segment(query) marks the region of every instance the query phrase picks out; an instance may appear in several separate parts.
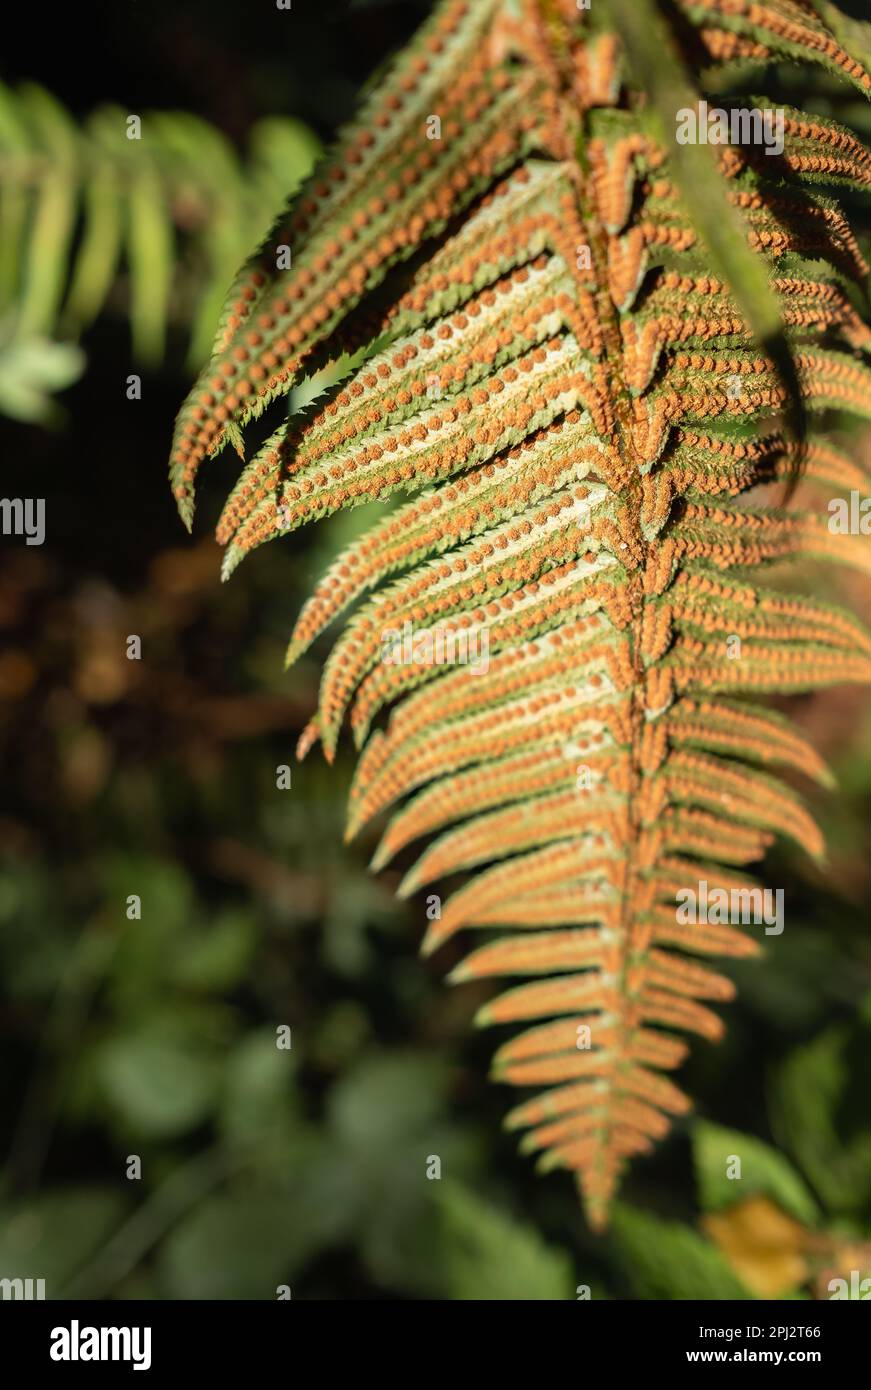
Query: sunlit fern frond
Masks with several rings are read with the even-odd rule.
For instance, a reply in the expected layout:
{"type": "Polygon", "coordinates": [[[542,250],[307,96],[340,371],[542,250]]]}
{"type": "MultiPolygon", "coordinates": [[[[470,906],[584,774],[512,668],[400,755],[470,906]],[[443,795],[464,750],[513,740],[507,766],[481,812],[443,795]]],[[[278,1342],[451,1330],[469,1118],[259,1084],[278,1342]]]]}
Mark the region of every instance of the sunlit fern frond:
{"type": "Polygon", "coordinates": [[[374,864],[379,868],[423,835],[435,837],[402,882],[404,894],[456,873],[468,874],[426,934],[428,952],[463,930],[485,937],[452,977],[520,979],[481,1010],[481,1024],[530,1024],[496,1053],[498,1079],[537,1091],[509,1115],[545,1167],[575,1170],[591,1222],[601,1225],[626,1160],[649,1149],[690,1102],[666,1075],[686,1054],[679,1033],[722,1034],[711,1004],[732,997],[732,983],[696,958],[755,954],[758,940],[730,924],[686,925],[677,920],[675,896],[688,885],[746,888],[743,870],[780,834],[822,857],[820,832],[779,769],[825,782],[829,774],[807,741],[760,697],[871,677],[871,637],[846,612],[787,590],[762,572],[804,556],[871,569],[867,538],[830,532],[825,505],[799,507],[788,485],[800,471],[818,493],[868,490],[867,475],[813,428],[827,410],[871,418],[866,262],[837,197],[871,190],[871,154],[836,121],[783,108],[783,152],[742,145],[683,152],[675,140],[674,92],[722,64],[809,61],[870,95],[871,76],[808,0],[684,0],[660,9],[646,0],[443,0],[233,285],[209,363],[179,415],[170,471],[181,514],[190,525],[198,467],[228,441],[242,453],[244,427],[304,376],[355,351],[357,367],[305,411],[282,421],[245,466],[218,523],[228,574],[249,550],[341,509],[389,499],[382,518],[340,555],[301,612],[288,651],[292,660],[353,607],[325,665],[318,709],[299,751],[319,740],[330,760],[346,718],[362,751],[351,794],[349,834],[393,806],[374,864]],[[386,659],[385,634],[400,632],[489,654],[478,667],[386,659]],[[665,66],[640,90],[639,21],[665,66]],[[810,427],[790,435],[798,393],[810,427]],[[281,247],[292,249],[292,268],[278,271],[281,247]]]}

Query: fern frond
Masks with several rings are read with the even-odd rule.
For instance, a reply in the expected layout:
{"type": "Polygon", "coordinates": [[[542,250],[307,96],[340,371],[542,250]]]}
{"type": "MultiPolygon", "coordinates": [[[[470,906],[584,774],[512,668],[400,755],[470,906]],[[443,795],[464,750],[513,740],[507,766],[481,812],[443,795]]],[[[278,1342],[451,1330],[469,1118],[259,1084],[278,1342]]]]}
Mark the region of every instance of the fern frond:
{"type": "Polygon", "coordinates": [[[252,129],[248,157],[244,165],[221,135],[201,120],[183,112],[145,112],[137,129],[123,109],[104,105],[79,123],[43,88],[28,83],[15,90],[0,85],[0,318],[17,341],[43,337],[78,338],[105,307],[114,289],[126,278],[126,300],[117,298],[129,315],[135,357],[152,362],[161,357],[169,324],[175,316],[191,322],[191,358],[196,363],[208,349],[226,282],[253,238],[263,234],[291,184],[309,171],[318,151],[316,139],[298,121],[263,120],[252,129]]]}
{"type": "MultiPolygon", "coordinates": [[[[349,836],[392,806],[372,867],[433,836],[401,882],[402,896],[456,873],[465,876],[429,927],[423,949],[433,951],[461,931],[498,932],[453,969],[451,979],[520,979],[479,1011],[480,1025],[530,1024],[497,1050],[494,1075],[510,1085],[545,1088],[509,1115],[542,1166],[575,1172],[593,1225],[601,1225],[627,1160],[661,1138],[690,1102],[666,1076],[686,1055],[679,1031],[718,1040],[723,1026],[711,1006],[733,996],[732,982],[696,958],[755,955],[760,943],[734,923],[684,924],[676,914],[677,894],[700,883],[744,894],[754,883],[740,871],[784,835],[821,860],[823,840],[800,795],[779,778],[783,770],[831,785],[825,764],[786,719],[757,703],[763,695],[871,678],[871,637],[849,613],[785,587],[780,562],[833,559],[871,574],[868,540],[830,532],[825,497],[870,486],[867,474],[818,432],[832,409],[871,419],[867,265],[837,195],[871,188],[871,156],[838,121],[783,108],[783,153],[727,145],[689,166],[663,120],[662,94],[734,60],[812,62],[871,96],[856,29],[806,0],[679,0],[681,26],[665,29],[670,58],[639,88],[637,21],[618,0],[579,10],[573,0],[444,0],[231,287],[212,357],[179,415],[171,460],[172,488],[189,525],[199,466],[309,372],[363,352],[337,385],[282,421],[243,469],[218,525],[228,574],[250,550],[342,509],[380,500],[385,515],[337,558],[300,614],[287,652],[290,663],[350,610],[323,671],[318,713],[300,740],[300,756],[319,740],[331,760],[346,719],[361,753],[350,795],[349,836]],[[431,652],[462,641],[488,653],[486,667],[445,670],[431,652]],[[387,636],[403,631],[431,655],[417,660],[384,655],[387,636]],[[692,191],[691,166],[724,213],[720,229],[692,191]],[[798,402],[810,423],[805,436],[789,433],[798,402]],[[293,246],[292,270],[278,270],[277,247],[293,246]]],[[[747,110],[773,111],[761,96],[745,98],[747,110]]]]}

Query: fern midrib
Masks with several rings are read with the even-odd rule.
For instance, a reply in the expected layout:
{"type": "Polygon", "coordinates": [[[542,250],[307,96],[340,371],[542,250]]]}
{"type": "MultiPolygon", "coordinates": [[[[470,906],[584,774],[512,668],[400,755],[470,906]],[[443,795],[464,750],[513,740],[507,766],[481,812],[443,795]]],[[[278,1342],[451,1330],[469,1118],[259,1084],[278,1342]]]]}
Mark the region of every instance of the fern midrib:
{"type": "MultiPolygon", "coordinates": [[[[610,389],[615,419],[614,442],[625,469],[619,496],[624,503],[633,532],[627,567],[635,554],[640,559],[627,580],[629,607],[633,615],[627,634],[633,673],[629,785],[627,812],[630,834],[625,854],[625,870],[617,943],[620,964],[615,991],[619,1002],[613,1024],[622,1040],[629,1032],[626,1010],[635,1000],[628,987],[632,930],[637,836],[641,827],[638,792],[640,785],[640,736],[645,720],[638,701],[644,690],[644,666],[640,648],[644,610],[643,582],[649,546],[639,522],[642,511],[642,476],[633,442],[632,397],[625,375],[619,312],[609,290],[607,236],[598,216],[591,171],[585,148],[590,135],[590,113],[584,112],[576,152],[577,167],[580,171],[578,209],[587,233],[595,285],[593,294],[604,345],[602,360],[608,363],[610,389]]],[[[620,1089],[619,1076],[631,1066],[621,1045],[611,1084],[603,1088],[603,1117],[596,1131],[597,1147],[593,1166],[600,1189],[609,1187],[604,1165],[610,1148],[611,1113],[620,1089]]],[[[602,1224],[607,1203],[590,1194],[587,1199],[588,1215],[592,1225],[602,1224]]],[[[607,1016],[599,1015],[599,1022],[608,1023],[607,1016]]],[[[582,280],[581,273],[574,271],[575,279],[582,280]]]]}

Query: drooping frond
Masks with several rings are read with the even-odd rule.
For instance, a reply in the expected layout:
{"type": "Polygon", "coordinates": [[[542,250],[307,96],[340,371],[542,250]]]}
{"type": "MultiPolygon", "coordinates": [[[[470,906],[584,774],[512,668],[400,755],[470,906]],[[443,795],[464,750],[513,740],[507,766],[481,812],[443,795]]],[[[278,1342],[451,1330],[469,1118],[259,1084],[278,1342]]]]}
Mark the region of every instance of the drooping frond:
{"type": "MultiPolygon", "coordinates": [[[[828,783],[828,771],[800,733],[761,703],[764,695],[871,678],[871,638],[851,615],[783,587],[777,566],[808,557],[871,569],[867,538],[833,532],[824,503],[799,505],[789,483],[802,473],[808,497],[868,491],[869,478],[813,427],[831,409],[871,418],[866,263],[837,196],[871,188],[871,156],[845,126],[747,96],[741,109],[782,120],[782,150],[738,142],[710,150],[711,172],[738,243],[715,248],[656,108],[639,89],[618,0],[579,9],[573,0],[443,0],[231,288],[212,356],[178,418],[170,475],[183,518],[190,525],[199,466],[227,442],[243,452],[243,429],[303,377],[351,352],[359,364],[300,414],[283,419],[245,465],[218,524],[229,574],[249,550],[341,509],[382,501],[384,516],[339,556],[300,613],[289,647],[291,661],[342,617],[301,754],[319,740],[331,760],[346,720],[362,753],[350,796],[349,835],[392,808],[372,865],[377,868],[429,835],[400,892],[464,874],[423,943],[432,951],[462,930],[482,939],[451,977],[513,981],[481,1010],[479,1023],[524,1025],[496,1054],[496,1078],[538,1092],[510,1113],[543,1166],[576,1172],[591,1222],[600,1225],[627,1159],[647,1151],[690,1102],[666,1076],[686,1054],[679,1032],[716,1040],[723,1028],[711,1005],[731,998],[734,986],[705,959],[755,954],[758,941],[732,924],[682,922],[675,898],[700,884],[746,894],[753,884],[742,871],[782,835],[820,859],[821,834],[782,771],[828,783]],[[727,270],[748,255],[780,323],[778,343],[765,340],[727,270]],[[797,391],[811,426],[801,438],[788,431],[797,391]],[[292,247],[292,269],[277,270],[279,247],[292,247]]],[[[865,30],[833,24],[831,6],[799,0],[679,0],[672,55],[695,74],[744,62],[811,61],[868,97],[871,80],[858,55],[865,30]]]]}
{"type": "Polygon", "coordinates": [[[262,235],[293,181],[309,172],[318,150],[317,140],[301,123],[288,119],[265,119],[252,128],[247,161],[243,164],[223,136],[190,113],[166,111],[129,113],[118,107],[101,106],[80,123],[43,88],[31,83],[14,90],[0,83],[0,345],[27,343],[47,337],[73,340],[89,327],[123,279],[125,293],[115,295],[128,314],[135,358],[152,362],[161,358],[168,326],[181,316],[192,323],[191,350],[196,362],[209,347],[226,282],[254,237],[262,235]]]}

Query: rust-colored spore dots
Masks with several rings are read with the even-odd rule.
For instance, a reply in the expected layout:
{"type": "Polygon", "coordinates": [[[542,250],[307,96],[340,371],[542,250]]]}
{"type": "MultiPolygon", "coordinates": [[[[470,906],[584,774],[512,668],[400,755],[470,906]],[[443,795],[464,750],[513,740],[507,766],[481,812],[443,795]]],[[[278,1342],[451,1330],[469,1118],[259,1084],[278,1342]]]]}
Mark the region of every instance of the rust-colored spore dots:
{"type": "MultiPolygon", "coordinates": [[[[733,996],[732,982],[698,959],[755,955],[760,943],[739,923],[681,922],[675,897],[705,877],[712,890],[753,891],[744,869],[784,834],[820,860],[821,833],[782,770],[828,784],[831,776],[806,739],[761,701],[767,695],[871,678],[871,637],[852,615],[768,579],[764,571],[811,557],[871,571],[867,538],[830,530],[825,499],[871,488],[865,470],[812,429],[800,442],[783,433],[788,394],[781,371],[756,341],[723,274],[715,274],[668,147],[651,135],[616,32],[570,0],[443,0],[231,286],[212,355],[177,419],[170,482],[188,525],[199,467],[305,376],[332,366],[334,383],[276,427],[242,470],[217,526],[228,575],[249,551],[339,510],[381,501],[384,514],[338,555],[298,617],[287,655],[291,662],[344,619],[324,668],[317,711],[299,741],[300,757],[319,743],[332,760],[346,719],[361,754],[350,794],[348,836],[388,810],[373,868],[432,836],[399,885],[404,897],[453,874],[465,875],[425,932],[427,953],[462,932],[479,938],[450,979],[508,981],[478,1012],[478,1024],[521,1024],[493,1059],[496,1080],[536,1090],[508,1115],[541,1168],[574,1172],[591,1225],[601,1227],[627,1162],[662,1138],[690,1101],[667,1076],[687,1053],[679,1032],[718,1041],[724,1028],[713,1006],[733,996]],[[800,492],[784,506],[783,485],[800,473],[800,492]],[[279,247],[292,248],[291,268],[278,269],[279,247]]],[[[871,187],[871,154],[836,120],[783,108],[783,151],[775,161],[748,144],[718,151],[727,196],[774,293],[808,415],[834,408],[871,419],[870,329],[863,315],[869,270],[837,192],[871,187]]],[[[676,0],[688,64],[814,62],[867,97],[871,77],[806,0],[676,0]]]]}

